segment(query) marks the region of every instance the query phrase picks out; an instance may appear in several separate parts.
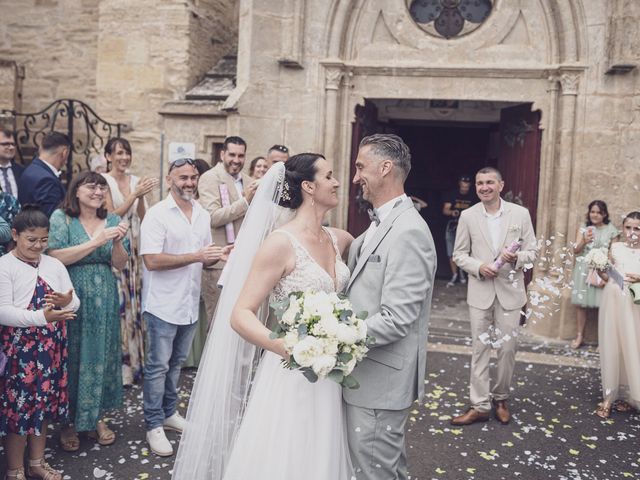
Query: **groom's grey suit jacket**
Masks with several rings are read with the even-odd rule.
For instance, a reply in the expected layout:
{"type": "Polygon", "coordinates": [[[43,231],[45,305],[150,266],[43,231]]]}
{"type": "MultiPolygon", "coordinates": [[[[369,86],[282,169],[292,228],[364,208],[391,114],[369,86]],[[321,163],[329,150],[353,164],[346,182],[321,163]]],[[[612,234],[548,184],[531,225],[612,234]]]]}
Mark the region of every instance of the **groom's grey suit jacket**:
{"type": "Polygon", "coordinates": [[[367,356],[353,371],[353,375],[360,384],[358,389],[343,389],[343,397],[346,403],[360,407],[372,409],[401,410],[407,408],[418,398],[423,396],[426,365],[427,334],[436,264],[436,253],[434,243],[428,226],[413,206],[411,199],[407,198],[393,210],[380,224],[374,235],[363,249],[364,234],[358,237],[351,245],[348,264],[352,273],[347,292],[356,313],[364,310],[368,311],[368,333],[376,338],[376,343],[367,356]]]}

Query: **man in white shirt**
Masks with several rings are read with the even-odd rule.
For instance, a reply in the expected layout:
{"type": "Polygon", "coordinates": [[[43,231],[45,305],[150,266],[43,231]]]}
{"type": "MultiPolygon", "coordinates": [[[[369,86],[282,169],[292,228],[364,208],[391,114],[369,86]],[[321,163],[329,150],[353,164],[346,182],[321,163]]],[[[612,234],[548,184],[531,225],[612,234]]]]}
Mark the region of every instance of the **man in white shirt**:
{"type": "Polygon", "coordinates": [[[500,194],[505,186],[499,171],[491,167],[484,167],[475,176],[476,192],[481,202],[463,211],[458,224],[453,255],[453,259],[458,266],[469,274],[467,301],[471,323],[472,341],[472,352],[470,390],[470,409],[450,422],[454,425],[467,425],[489,419],[493,402],[496,418],[503,424],[509,423],[511,416],[507,405],[515,362],[517,330],[519,326],[520,312],[527,300],[523,271],[525,265],[532,264],[536,255],[536,241],[529,212],[526,208],[500,199],[500,194]],[[489,364],[492,346],[497,350],[497,376],[493,389],[490,388],[489,364]],[[519,241],[521,246],[515,253],[510,247],[519,241]],[[497,268],[495,263],[498,258],[503,265],[497,268]]]}
{"type": "MultiPolygon", "coordinates": [[[[200,203],[211,217],[211,232],[213,240],[217,245],[230,245],[234,243],[240,229],[245,214],[258,186],[258,182],[242,172],[245,163],[247,144],[241,137],[231,136],[225,139],[221,153],[221,161],[216,166],[204,173],[199,180],[198,189],[200,203]]],[[[205,304],[208,321],[212,319],[220,292],[217,284],[226,262],[222,261],[217,263],[211,268],[203,270],[202,283],[203,281],[202,296],[205,304]]]]}
{"type": "Polygon", "coordinates": [[[161,456],[173,455],[173,449],[164,432],[164,428],[182,432],[185,424],[184,418],[176,411],[177,399],[177,388],[181,366],[188,355],[195,331],[198,318],[202,268],[226,259],[231,247],[220,247],[212,244],[209,214],[193,199],[198,183],[198,172],[192,159],[179,159],[171,163],[167,177],[171,194],[148,210],[141,225],[141,253],[144,264],[144,292],[142,302],[147,334],[147,350],[144,373],[143,399],[147,438],[152,451],[161,456]]]}

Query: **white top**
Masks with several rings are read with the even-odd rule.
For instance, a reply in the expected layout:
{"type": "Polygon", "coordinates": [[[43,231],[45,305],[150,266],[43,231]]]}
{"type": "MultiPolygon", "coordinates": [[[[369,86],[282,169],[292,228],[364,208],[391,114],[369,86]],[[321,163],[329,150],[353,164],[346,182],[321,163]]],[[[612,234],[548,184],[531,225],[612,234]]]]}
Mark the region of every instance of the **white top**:
{"type": "Polygon", "coordinates": [[[500,253],[501,241],[502,241],[501,234],[501,227],[504,210],[504,204],[501,198],[500,201],[500,207],[498,211],[494,214],[489,214],[486,210],[484,204],[482,204],[482,209],[483,213],[486,218],[488,228],[491,238],[494,249],[496,252],[500,253]]]}
{"type": "MultiPolygon", "coordinates": [[[[45,255],[41,255],[40,263],[36,268],[20,260],[11,253],[0,257],[0,326],[22,327],[43,326],[47,324],[43,310],[32,311],[27,309],[33,297],[38,276],[42,277],[55,292],[67,293],[73,286],[65,266],[58,259],[45,255]]],[[[80,302],[74,291],[71,303],[65,307],[77,312],[80,302]]]]}
{"type": "MultiPolygon", "coordinates": [[[[397,197],[396,197],[382,205],[378,208],[374,210],[378,217],[380,224],[386,219],[393,209],[397,202],[403,201],[407,198],[407,194],[403,194],[397,197]]],[[[372,221],[365,234],[365,237],[362,244],[361,249],[363,249],[374,235],[380,225],[372,221]]]]}
{"type": "MultiPolygon", "coordinates": [[[[141,243],[140,254],[183,254],[192,253],[212,243],[209,215],[199,203],[192,200],[192,210],[191,223],[177,205],[170,193],[166,198],[156,204],[148,210],[142,222],[140,236],[141,243]]],[[[142,312],[147,312],[171,324],[184,325],[195,323],[198,319],[201,281],[202,263],[196,262],[183,267],[170,270],[149,271],[143,266],[142,312]]]]}
{"type": "Polygon", "coordinates": [[[13,170],[11,162],[9,162],[5,165],[0,165],[0,185],[3,191],[8,192],[7,184],[5,181],[4,171],[6,171],[9,184],[11,188],[12,196],[18,199],[18,188],[15,176],[13,170]]]}

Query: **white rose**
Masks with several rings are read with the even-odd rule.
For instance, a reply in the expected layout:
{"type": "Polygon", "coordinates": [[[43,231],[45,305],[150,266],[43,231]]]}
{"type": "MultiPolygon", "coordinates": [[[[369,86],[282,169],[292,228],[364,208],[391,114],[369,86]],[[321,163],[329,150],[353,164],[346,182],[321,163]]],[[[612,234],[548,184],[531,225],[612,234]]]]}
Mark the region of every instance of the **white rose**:
{"type": "Polygon", "coordinates": [[[314,333],[317,326],[318,335],[325,335],[329,337],[334,337],[337,335],[339,324],[340,326],[338,319],[332,314],[324,314],[318,322],[314,327],[314,333]]]}
{"type": "Polygon", "coordinates": [[[294,325],[296,316],[300,310],[300,302],[296,297],[292,296],[290,301],[289,308],[285,312],[282,317],[281,322],[287,325],[294,325]]]}
{"type": "Polygon", "coordinates": [[[358,341],[362,341],[366,339],[367,335],[368,328],[365,320],[357,319],[357,323],[356,324],[358,331],[357,339],[358,341]]]}
{"type": "Polygon", "coordinates": [[[304,301],[304,313],[305,317],[312,316],[321,316],[331,314],[333,314],[333,303],[331,302],[328,294],[324,292],[318,292],[311,294],[305,294],[304,301]]]}
{"type": "Polygon", "coordinates": [[[358,331],[357,327],[342,323],[338,324],[337,333],[336,335],[339,342],[344,343],[350,345],[354,344],[358,339],[358,331]]]}
{"type": "Polygon", "coordinates": [[[284,342],[285,350],[290,354],[295,346],[298,342],[298,332],[296,331],[290,331],[285,334],[284,338],[284,342]]]}
{"type": "Polygon", "coordinates": [[[320,378],[324,378],[332,371],[335,366],[336,362],[336,358],[333,356],[327,355],[323,355],[316,358],[313,362],[312,368],[314,372],[320,378]]]}
{"type": "Polygon", "coordinates": [[[327,339],[323,341],[324,345],[324,349],[323,350],[324,354],[333,356],[335,357],[338,353],[338,341],[336,340],[331,339],[327,339]]]}
{"type": "Polygon", "coordinates": [[[297,364],[303,367],[311,367],[316,358],[323,354],[323,345],[322,341],[312,336],[307,336],[298,342],[293,348],[292,355],[297,364]]]}

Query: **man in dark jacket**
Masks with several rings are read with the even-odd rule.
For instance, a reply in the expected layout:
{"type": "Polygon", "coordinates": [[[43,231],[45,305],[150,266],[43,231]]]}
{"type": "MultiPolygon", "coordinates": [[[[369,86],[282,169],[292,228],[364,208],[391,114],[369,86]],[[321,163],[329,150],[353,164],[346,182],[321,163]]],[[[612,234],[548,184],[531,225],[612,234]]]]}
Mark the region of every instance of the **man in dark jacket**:
{"type": "Polygon", "coordinates": [[[38,157],[31,162],[21,175],[18,187],[19,193],[19,200],[21,205],[32,204],[37,204],[46,215],[50,216],[54,210],[58,208],[65,195],[65,190],[59,178],[60,171],[67,161],[72,145],[68,137],[64,134],[53,131],[44,136],[40,145],[38,157]]]}

